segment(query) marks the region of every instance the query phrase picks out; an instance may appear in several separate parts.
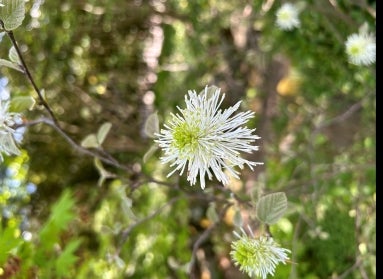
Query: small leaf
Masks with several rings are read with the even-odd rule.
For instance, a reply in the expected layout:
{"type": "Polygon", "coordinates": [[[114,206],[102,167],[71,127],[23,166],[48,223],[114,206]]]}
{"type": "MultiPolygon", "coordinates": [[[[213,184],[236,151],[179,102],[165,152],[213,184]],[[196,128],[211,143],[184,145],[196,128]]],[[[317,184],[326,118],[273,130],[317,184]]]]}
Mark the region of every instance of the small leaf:
{"type": "Polygon", "coordinates": [[[24,72],[20,65],[19,65],[8,60],[2,59],[0,59],[0,66],[3,66],[14,69],[21,72],[24,72]]]}
{"type": "Polygon", "coordinates": [[[0,133],[0,151],[3,152],[8,155],[19,155],[20,153],[20,151],[16,145],[13,137],[12,134],[8,133],[0,133]]]}
{"type": "Polygon", "coordinates": [[[10,31],[15,29],[21,25],[25,17],[25,1],[23,0],[3,0],[2,3],[5,7],[0,8],[0,19],[3,21],[5,30],[6,30],[10,31]]]}
{"type": "Polygon", "coordinates": [[[153,138],[155,137],[155,133],[158,133],[159,131],[159,121],[157,112],[155,112],[148,116],[144,126],[144,131],[147,136],[151,138],[153,138]]]}
{"type": "Polygon", "coordinates": [[[14,46],[12,46],[9,51],[9,54],[8,55],[10,60],[15,63],[19,65],[21,64],[19,56],[14,46]]]}
{"type": "Polygon", "coordinates": [[[287,209],[287,198],[284,192],[278,192],[276,193],[268,194],[268,195],[261,197],[257,203],[256,208],[256,213],[259,220],[265,223],[270,225],[275,223],[283,216],[287,209]]]}
{"type": "Polygon", "coordinates": [[[220,220],[219,219],[215,206],[215,204],[214,203],[211,203],[208,208],[206,214],[207,218],[214,223],[216,223],[220,220]]]}
{"type": "Polygon", "coordinates": [[[14,112],[22,112],[27,110],[31,110],[34,106],[36,102],[34,98],[30,96],[16,96],[18,97],[13,97],[10,104],[10,110],[14,112]]]}
{"type": "Polygon", "coordinates": [[[99,129],[97,135],[97,140],[100,146],[101,145],[102,145],[112,126],[113,125],[109,122],[105,122],[99,129]]]}
{"type": "Polygon", "coordinates": [[[237,227],[242,227],[243,225],[243,221],[242,217],[241,212],[238,208],[235,212],[233,219],[233,224],[237,227]]]}
{"type": "Polygon", "coordinates": [[[99,146],[99,144],[95,134],[90,134],[81,142],[81,146],[87,148],[98,148],[99,146]]]}
{"type": "Polygon", "coordinates": [[[157,144],[153,144],[145,154],[144,153],[143,159],[143,163],[146,163],[151,156],[155,153],[158,148],[158,145],[157,144]]]}
{"type": "Polygon", "coordinates": [[[98,186],[101,187],[106,179],[111,178],[117,177],[112,173],[108,172],[103,166],[101,161],[97,158],[95,158],[94,162],[95,166],[97,169],[100,175],[100,177],[98,181],[98,186]]]}

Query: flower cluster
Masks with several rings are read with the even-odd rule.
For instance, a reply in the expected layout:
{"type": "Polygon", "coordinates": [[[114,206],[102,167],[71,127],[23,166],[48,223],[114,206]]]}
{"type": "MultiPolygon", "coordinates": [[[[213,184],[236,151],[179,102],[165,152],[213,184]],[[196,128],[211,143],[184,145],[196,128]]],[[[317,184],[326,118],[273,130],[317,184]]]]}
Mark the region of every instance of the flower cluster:
{"type": "Polygon", "coordinates": [[[20,154],[20,152],[16,145],[14,137],[16,132],[13,126],[17,124],[21,124],[22,122],[21,115],[17,113],[8,112],[9,108],[9,101],[5,99],[0,98],[0,162],[4,160],[1,153],[5,153],[7,156],[12,154],[16,155],[20,154]]]}
{"type": "Polygon", "coordinates": [[[345,43],[346,51],[350,63],[357,65],[368,65],[373,64],[376,60],[376,40],[374,36],[367,33],[363,33],[359,34],[355,33],[348,37],[345,43]]]}
{"type": "Polygon", "coordinates": [[[290,3],[285,3],[277,10],[276,15],[276,23],[279,28],[283,30],[291,30],[300,26],[299,13],[299,12],[298,8],[294,5],[290,3]]]}
{"type": "Polygon", "coordinates": [[[241,271],[246,273],[251,277],[255,276],[266,279],[268,274],[273,276],[277,265],[281,263],[285,264],[288,259],[287,253],[291,253],[291,251],[285,248],[281,248],[279,244],[274,241],[272,237],[265,237],[255,238],[254,235],[248,236],[245,231],[241,228],[242,235],[236,232],[233,233],[238,237],[238,240],[232,242],[231,246],[232,250],[230,254],[235,265],[238,266],[241,271]]]}
{"type": "Polygon", "coordinates": [[[187,173],[187,179],[191,185],[195,185],[198,175],[200,182],[201,188],[205,189],[205,175],[211,180],[214,176],[226,186],[229,182],[228,176],[224,171],[237,178],[239,173],[235,168],[237,166],[242,169],[244,165],[249,166],[253,171],[253,167],[262,163],[250,161],[240,157],[240,152],[249,153],[258,150],[258,147],[251,144],[260,138],[252,133],[256,130],[241,126],[253,117],[254,113],[250,111],[233,114],[239,107],[241,102],[236,103],[235,105],[224,110],[219,108],[222,103],[225,95],[221,95],[219,88],[206,86],[204,91],[198,94],[194,91],[189,91],[185,98],[186,106],[185,110],[178,107],[180,114],[171,114],[171,120],[165,126],[166,129],[161,129],[160,133],[156,134],[157,139],[155,140],[164,151],[164,155],[161,159],[162,163],[170,163],[174,170],[170,172],[168,176],[172,175],[175,171],[180,171],[181,176],[186,169],[187,173]]]}

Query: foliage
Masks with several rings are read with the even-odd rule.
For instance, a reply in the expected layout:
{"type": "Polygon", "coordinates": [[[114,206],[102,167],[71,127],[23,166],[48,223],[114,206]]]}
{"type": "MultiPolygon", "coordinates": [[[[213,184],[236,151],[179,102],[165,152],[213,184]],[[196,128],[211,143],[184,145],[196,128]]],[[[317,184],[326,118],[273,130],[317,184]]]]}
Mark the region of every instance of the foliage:
{"type": "MultiPolygon", "coordinates": [[[[276,242],[292,252],[289,263],[276,267],[274,278],[371,278],[376,276],[376,98],[376,74],[374,65],[354,65],[348,62],[345,43],[349,35],[362,32],[375,33],[376,1],[291,1],[299,10],[299,24],[290,30],[281,30],[276,23],[276,14],[285,1],[220,1],[210,0],[124,1],[40,1],[2,0],[0,10],[1,28],[0,43],[0,100],[10,99],[10,111],[23,114],[22,122],[7,126],[0,111],[0,134],[3,125],[13,135],[19,156],[2,153],[5,161],[0,162],[0,278],[248,278],[230,260],[231,244],[236,240],[232,232],[242,228],[252,230],[244,243],[252,243],[254,237],[271,235],[276,242]],[[245,160],[265,162],[253,171],[244,168],[239,179],[232,179],[225,187],[215,180],[207,182],[205,190],[189,185],[185,175],[167,177],[170,167],[160,163],[161,151],[152,139],[182,104],[188,90],[201,90],[207,85],[215,85],[227,94],[221,107],[227,108],[242,100],[240,110],[257,112],[248,124],[261,138],[259,151],[246,156],[245,160]]],[[[5,145],[0,141],[0,153],[5,145]]]]}

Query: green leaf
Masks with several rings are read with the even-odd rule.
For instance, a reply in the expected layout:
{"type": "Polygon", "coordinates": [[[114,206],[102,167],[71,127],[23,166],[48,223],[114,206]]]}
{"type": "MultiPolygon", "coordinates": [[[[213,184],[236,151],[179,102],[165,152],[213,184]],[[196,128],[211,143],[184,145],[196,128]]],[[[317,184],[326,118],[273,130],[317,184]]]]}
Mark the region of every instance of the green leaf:
{"type": "Polygon", "coordinates": [[[0,66],[4,66],[9,68],[14,69],[21,72],[24,72],[20,65],[19,65],[8,60],[2,59],[0,59],[0,66]]]}
{"type": "Polygon", "coordinates": [[[112,178],[117,177],[112,173],[111,173],[104,169],[104,168],[101,161],[97,158],[95,158],[94,162],[95,166],[97,169],[100,175],[100,177],[98,181],[98,186],[101,187],[106,179],[108,178],[112,178]]]}
{"type": "Polygon", "coordinates": [[[7,258],[10,251],[18,246],[22,241],[20,237],[18,237],[17,228],[18,227],[7,227],[3,230],[2,231],[2,226],[0,226],[0,248],[1,246],[0,253],[0,266],[4,266],[3,265],[7,258]]]}
{"type": "Polygon", "coordinates": [[[145,154],[144,153],[143,159],[143,163],[146,163],[151,156],[155,153],[158,148],[158,145],[157,144],[153,144],[145,154]]]}
{"type": "Polygon", "coordinates": [[[109,122],[105,122],[99,129],[97,135],[97,140],[99,145],[101,145],[104,141],[112,126],[113,125],[109,122]]]}
{"type": "Polygon", "coordinates": [[[10,60],[15,63],[19,65],[21,64],[19,56],[14,46],[12,46],[9,51],[9,54],[8,55],[10,60]]]}
{"type": "Polygon", "coordinates": [[[151,138],[153,138],[155,137],[155,133],[158,133],[159,131],[159,121],[157,112],[155,112],[148,116],[144,126],[144,131],[147,136],[151,138]]]}
{"type": "MultiPolygon", "coordinates": [[[[9,155],[13,154],[14,155],[19,155],[20,153],[20,151],[16,145],[14,140],[12,134],[8,133],[0,133],[0,150],[6,154],[9,155]]],[[[1,162],[1,158],[0,160],[1,162]]]]}
{"type": "Polygon", "coordinates": [[[233,224],[237,227],[242,227],[243,225],[243,219],[241,213],[242,212],[238,209],[236,209],[234,215],[233,220],[233,224]]]}
{"type": "Polygon", "coordinates": [[[68,226],[69,222],[73,220],[75,216],[73,210],[75,202],[70,191],[66,189],[61,195],[58,201],[53,205],[48,221],[44,225],[40,233],[41,245],[49,249],[53,247],[54,243],[59,242],[59,236],[60,232],[64,230],[68,226]]]}
{"type": "Polygon", "coordinates": [[[90,134],[82,140],[81,145],[82,147],[89,148],[96,148],[100,147],[98,140],[95,134],[90,134]]]}
{"type": "Polygon", "coordinates": [[[3,22],[4,24],[4,28],[9,31],[15,29],[21,25],[25,17],[25,1],[23,0],[3,0],[2,2],[4,6],[4,7],[0,8],[0,18],[3,22]]]}
{"type": "Polygon", "coordinates": [[[58,277],[65,277],[68,275],[68,271],[71,270],[76,261],[77,261],[78,257],[74,254],[80,245],[82,241],[78,239],[72,241],[65,247],[64,251],[60,254],[55,263],[55,267],[57,272],[58,277]]]}
{"type": "Polygon", "coordinates": [[[270,225],[275,223],[283,216],[287,209],[287,198],[284,192],[278,192],[276,193],[268,194],[268,195],[261,197],[257,203],[256,208],[256,213],[259,220],[265,223],[270,225]]]}
{"type": "Polygon", "coordinates": [[[210,203],[210,204],[207,210],[206,215],[208,219],[214,223],[217,223],[219,221],[219,217],[217,212],[216,210],[215,203],[210,203]]]}
{"type": "Polygon", "coordinates": [[[27,110],[31,110],[34,106],[36,102],[34,98],[30,96],[16,96],[18,97],[13,97],[11,100],[10,106],[10,110],[14,112],[22,112],[27,110]]]}

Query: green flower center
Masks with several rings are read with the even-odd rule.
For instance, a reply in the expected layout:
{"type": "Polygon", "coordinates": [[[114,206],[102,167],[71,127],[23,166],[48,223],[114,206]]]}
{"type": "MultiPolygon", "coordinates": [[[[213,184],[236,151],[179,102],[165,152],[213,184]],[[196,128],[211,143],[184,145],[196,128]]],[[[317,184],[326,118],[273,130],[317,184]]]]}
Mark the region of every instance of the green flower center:
{"type": "Polygon", "coordinates": [[[192,127],[186,124],[187,123],[182,123],[182,124],[178,126],[174,129],[173,136],[175,147],[179,149],[183,149],[183,148],[187,147],[194,150],[197,147],[200,133],[200,131],[199,127],[193,126],[192,127]]]}
{"type": "Polygon", "coordinates": [[[359,55],[361,52],[361,46],[359,45],[355,45],[351,47],[350,48],[350,54],[353,55],[359,55]]]}

